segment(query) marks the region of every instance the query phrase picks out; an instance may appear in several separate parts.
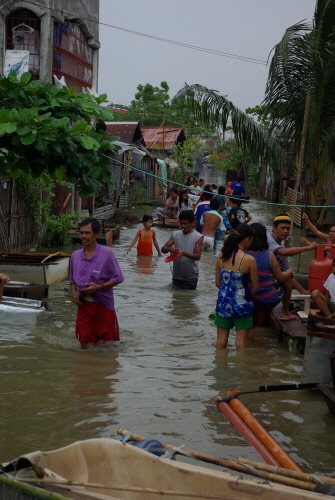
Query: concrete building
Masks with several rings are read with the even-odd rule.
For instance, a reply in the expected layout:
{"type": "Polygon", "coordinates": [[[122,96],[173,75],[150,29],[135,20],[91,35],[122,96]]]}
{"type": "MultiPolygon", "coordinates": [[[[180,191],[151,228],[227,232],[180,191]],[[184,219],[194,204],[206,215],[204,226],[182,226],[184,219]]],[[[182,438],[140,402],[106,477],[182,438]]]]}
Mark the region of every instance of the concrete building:
{"type": "Polygon", "coordinates": [[[99,39],[99,0],[9,0],[5,0],[0,7],[0,67],[1,73],[7,74],[11,68],[22,72],[28,70],[32,73],[34,79],[40,79],[45,82],[55,83],[53,74],[59,79],[64,76],[67,87],[75,86],[78,92],[91,88],[98,89],[98,50],[100,46],[99,39]]]}

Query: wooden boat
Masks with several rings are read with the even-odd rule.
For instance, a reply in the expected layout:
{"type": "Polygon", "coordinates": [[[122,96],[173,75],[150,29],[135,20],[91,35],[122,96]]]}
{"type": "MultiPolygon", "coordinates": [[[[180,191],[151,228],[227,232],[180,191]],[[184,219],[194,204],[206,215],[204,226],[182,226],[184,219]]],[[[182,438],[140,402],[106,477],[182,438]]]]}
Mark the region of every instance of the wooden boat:
{"type": "Polygon", "coordinates": [[[0,252],[0,271],[10,276],[11,280],[28,282],[45,285],[48,285],[68,278],[70,254],[66,254],[62,252],[53,253],[43,252],[0,252]]]}
{"type": "Polygon", "coordinates": [[[179,229],[178,222],[176,219],[165,218],[164,222],[162,223],[157,219],[153,221],[153,226],[164,228],[170,228],[179,229]]]}
{"type": "MultiPolygon", "coordinates": [[[[169,500],[180,498],[184,500],[216,498],[236,498],[241,499],[260,498],[264,500],[284,499],[289,500],[329,499],[333,497],[316,493],[314,488],[319,488],[316,484],[310,483],[312,491],[307,491],[290,486],[271,482],[263,478],[248,478],[240,474],[234,474],[219,470],[215,470],[196,465],[179,462],[160,457],[126,443],[112,439],[101,438],[76,442],[66,447],[48,452],[38,451],[21,456],[11,463],[3,464],[0,471],[7,476],[0,475],[0,491],[5,492],[20,480],[45,488],[43,498],[70,498],[76,500],[98,499],[103,500],[131,499],[136,500],[157,500],[162,498],[169,500]],[[48,492],[53,492],[55,497],[48,496],[48,492]],[[10,479],[11,474],[15,477],[16,481],[10,479]]],[[[321,485],[332,489],[331,484],[321,485]]],[[[14,496],[19,499],[29,496],[14,496]]],[[[4,495],[0,498],[13,498],[4,495]]],[[[37,496],[31,498],[42,498],[37,496]]]]}
{"type": "Polygon", "coordinates": [[[335,388],[333,385],[329,384],[319,384],[318,383],[317,388],[323,395],[326,403],[330,412],[335,416],[335,388]]]}
{"type": "Polygon", "coordinates": [[[10,297],[17,297],[29,299],[41,300],[48,297],[49,284],[42,284],[42,285],[26,282],[12,281],[12,279],[9,283],[5,284],[4,289],[4,295],[10,297]]]}

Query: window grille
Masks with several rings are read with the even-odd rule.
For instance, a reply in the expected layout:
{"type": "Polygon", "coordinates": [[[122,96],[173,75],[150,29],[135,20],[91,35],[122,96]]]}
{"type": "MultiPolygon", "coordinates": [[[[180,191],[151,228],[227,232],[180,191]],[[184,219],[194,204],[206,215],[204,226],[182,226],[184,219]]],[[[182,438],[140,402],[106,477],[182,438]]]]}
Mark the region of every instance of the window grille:
{"type": "Polygon", "coordinates": [[[40,33],[41,25],[40,18],[30,10],[26,9],[18,9],[7,16],[6,21],[6,50],[22,50],[29,51],[29,70],[32,74],[32,78],[35,80],[39,79],[40,75],[40,33]]]}
{"type": "Polygon", "coordinates": [[[86,92],[86,88],[92,88],[93,78],[93,49],[88,44],[88,39],[83,32],[79,24],[72,22],[60,23],[54,22],[53,52],[53,74],[60,78],[64,75],[67,87],[75,86],[77,91],[82,92],[86,92]]]}

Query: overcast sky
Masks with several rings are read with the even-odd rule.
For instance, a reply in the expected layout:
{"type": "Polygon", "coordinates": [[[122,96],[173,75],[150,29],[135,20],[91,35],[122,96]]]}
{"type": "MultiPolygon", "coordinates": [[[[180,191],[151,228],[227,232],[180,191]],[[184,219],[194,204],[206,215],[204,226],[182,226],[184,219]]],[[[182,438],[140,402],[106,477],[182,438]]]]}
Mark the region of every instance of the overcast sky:
{"type": "MultiPolygon", "coordinates": [[[[305,19],[311,22],[316,0],[143,0],[100,0],[100,22],[152,36],[240,56],[266,61],[271,50],[281,39],[286,28],[305,19]]],[[[161,81],[166,81],[170,87],[170,98],[185,84],[200,84],[215,90],[224,95],[242,110],[260,104],[264,96],[268,68],[264,65],[202,52],[133,34],[106,26],[100,25],[100,34],[99,93],[107,93],[111,102],[128,105],[134,97],[137,85],[148,83],[158,86],[161,81]]]]}

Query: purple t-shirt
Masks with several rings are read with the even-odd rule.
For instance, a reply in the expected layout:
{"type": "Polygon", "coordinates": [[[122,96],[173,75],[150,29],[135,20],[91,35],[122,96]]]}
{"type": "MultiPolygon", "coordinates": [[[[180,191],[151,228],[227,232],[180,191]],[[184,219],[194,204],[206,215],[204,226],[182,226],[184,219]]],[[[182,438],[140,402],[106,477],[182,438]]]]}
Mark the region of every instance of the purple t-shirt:
{"type": "MultiPolygon", "coordinates": [[[[89,260],[85,255],[83,248],[72,253],[70,263],[69,283],[77,285],[79,293],[82,288],[86,288],[85,283],[90,283],[102,284],[110,280],[119,283],[124,281],[123,275],[112,249],[98,244],[93,255],[89,260]]],[[[107,288],[90,295],[94,302],[103,302],[108,310],[114,310],[114,299],[113,288],[107,288]]]]}

